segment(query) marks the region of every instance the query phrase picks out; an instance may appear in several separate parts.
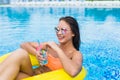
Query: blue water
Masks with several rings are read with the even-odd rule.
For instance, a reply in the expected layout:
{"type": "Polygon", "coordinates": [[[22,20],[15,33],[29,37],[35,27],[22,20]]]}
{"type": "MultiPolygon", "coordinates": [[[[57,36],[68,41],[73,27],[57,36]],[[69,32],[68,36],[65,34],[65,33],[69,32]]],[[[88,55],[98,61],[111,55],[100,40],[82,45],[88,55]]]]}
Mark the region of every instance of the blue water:
{"type": "Polygon", "coordinates": [[[80,27],[81,37],[81,45],[80,49],[83,55],[83,65],[86,68],[88,72],[86,77],[85,80],[120,80],[120,8],[39,8],[35,7],[37,8],[26,7],[28,8],[22,7],[12,7],[14,8],[8,7],[1,7],[0,10],[0,55],[10,52],[18,48],[21,43],[27,41],[35,41],[40,40],[40,42],[51,41],[56,41],[57,43],[57,38],[55,34],[54,28],[58,23],[58,19],[63,16],[69,15],[75,17],[79,23],[80,27]]]}

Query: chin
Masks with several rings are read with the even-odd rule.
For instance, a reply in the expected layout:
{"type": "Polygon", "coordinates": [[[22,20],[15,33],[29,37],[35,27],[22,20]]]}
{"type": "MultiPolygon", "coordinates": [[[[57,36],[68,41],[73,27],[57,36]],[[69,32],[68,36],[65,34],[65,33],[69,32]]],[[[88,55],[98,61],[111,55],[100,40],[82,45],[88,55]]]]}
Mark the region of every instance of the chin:
{"type": "Polygon", "coordinates": [[[65,44],[65,41],[61,40],[59,40],[60,45],[61,44],[65,44]]]}

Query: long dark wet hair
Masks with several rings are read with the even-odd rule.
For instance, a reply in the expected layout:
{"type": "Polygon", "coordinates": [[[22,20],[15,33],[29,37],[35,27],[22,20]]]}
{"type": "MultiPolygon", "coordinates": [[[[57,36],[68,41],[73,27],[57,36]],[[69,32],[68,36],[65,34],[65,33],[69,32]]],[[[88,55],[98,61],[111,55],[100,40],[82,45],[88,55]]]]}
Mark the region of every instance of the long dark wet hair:
{"type": "Polygon", "coordinates": [[[72,40],[74,47],[78,50],[79,50],[80,44],[81,43],[80,36],[79,28],[78,23],[75,18],[74,18],[70,16],[65,16],[67,17],[61,17],[59,20],[59,21],[63,20],[69,24],[72,31],[75,36],[74,36],[72,40]]]}

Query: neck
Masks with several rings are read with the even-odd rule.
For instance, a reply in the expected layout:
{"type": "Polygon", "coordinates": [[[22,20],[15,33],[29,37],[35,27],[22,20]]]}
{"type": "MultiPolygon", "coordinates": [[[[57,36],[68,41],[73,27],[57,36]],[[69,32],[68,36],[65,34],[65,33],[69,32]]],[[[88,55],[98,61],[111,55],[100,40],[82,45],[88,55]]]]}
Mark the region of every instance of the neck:
{"type": "Polygon", "coordinates": [[[63,50],[66,55],[67,56],[69,57],[67,58],[72,58],[73,54],[73,53],[76,49],[74,47],[72,42],[68,42],[64,44],[60,44],[61,49],[63,50]]]}
{"type": "Polygon", "coordinates": [[[66,52],[67,51],[69,51],[75,49],[73,45],[72,41],[69,41],[69,42],[62,44],[60,44],[61,49],[66,52]]]}

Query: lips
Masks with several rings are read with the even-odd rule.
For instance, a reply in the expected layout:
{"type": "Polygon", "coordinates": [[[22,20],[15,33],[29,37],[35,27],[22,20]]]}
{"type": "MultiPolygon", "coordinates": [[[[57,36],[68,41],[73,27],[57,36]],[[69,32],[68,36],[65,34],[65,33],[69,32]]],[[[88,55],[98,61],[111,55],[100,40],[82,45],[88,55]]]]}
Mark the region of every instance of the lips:
{"type": "Polygon", "coordinates": [[[64,36],[58,36],[59,41],[60,40],[64,39],[64,36]]]}

